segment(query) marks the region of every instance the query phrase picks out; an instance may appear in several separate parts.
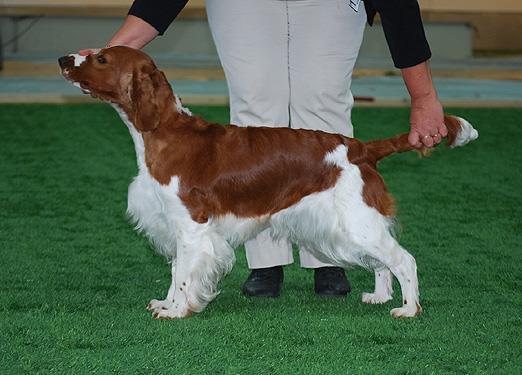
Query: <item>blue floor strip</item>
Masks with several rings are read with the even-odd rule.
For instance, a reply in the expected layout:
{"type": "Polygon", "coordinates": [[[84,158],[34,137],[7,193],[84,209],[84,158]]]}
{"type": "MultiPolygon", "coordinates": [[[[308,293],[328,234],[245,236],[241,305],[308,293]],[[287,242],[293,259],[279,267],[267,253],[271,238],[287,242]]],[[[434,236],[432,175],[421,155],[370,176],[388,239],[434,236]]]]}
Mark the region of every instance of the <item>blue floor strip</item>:
{"type": "MultiPolygon", "coordinates": [[[[522,101],[522,81],[510,80],[486,80],[470,79],[436,78],[435,83],[441,100],[466,100],[489,101],[522,101]]],[[[0,95],[4,96],[17,95],[24,95],[81,96],[80,91],[60,77],[39,78],[17,77],[5,77],[0,79],[0,95]]],[[[409,96],[401,77],[362,77],[353,79],[352,90],[354,95],[372,97],[378,100],[408,100],[409,96]]],[[[223,97],[228,95],[228,89],[225,81],[218,80],[214,81],[202,81],[178,80],[171,82],[176,93],[181,96],[210,96],[223,97]]]]}

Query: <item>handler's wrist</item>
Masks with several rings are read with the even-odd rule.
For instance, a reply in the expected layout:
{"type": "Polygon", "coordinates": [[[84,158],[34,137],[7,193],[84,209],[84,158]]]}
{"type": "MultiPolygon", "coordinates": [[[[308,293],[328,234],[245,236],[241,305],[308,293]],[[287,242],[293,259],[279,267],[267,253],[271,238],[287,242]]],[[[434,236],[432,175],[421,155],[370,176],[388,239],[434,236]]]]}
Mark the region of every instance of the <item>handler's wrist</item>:
{"type": "Polygon", "coordinates": [[[439,100],[436,91],[434,90],[429,90],[429,91],[417,93],[411,95],[411,102],[420,104],[427,103],[432,103],[439,100]]]}

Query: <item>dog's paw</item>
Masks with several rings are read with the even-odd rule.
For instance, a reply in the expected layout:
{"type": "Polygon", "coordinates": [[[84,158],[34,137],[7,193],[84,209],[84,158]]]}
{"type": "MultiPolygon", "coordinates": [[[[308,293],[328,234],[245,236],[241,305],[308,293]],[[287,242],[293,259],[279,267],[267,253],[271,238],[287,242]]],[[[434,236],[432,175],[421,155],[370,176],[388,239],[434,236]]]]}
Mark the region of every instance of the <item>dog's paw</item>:
{"type": "Polygon", "coordinates": [[[393,298],[391,295],[384,295],[373,293],[362,293],[362,302],[368,304],[383,304],[389,301],[393,298]]]}
{"type": "Polygon", "coordinates": [[[162,310],[166,310],[170,308],[172,306],[173,302],[166,300],[158,300],[154,299],[149,302],[147,309],[150,312],[154,312],[162,310]]]}
{"type": "Polygon", "coordinates": [[[390,313],[393,318],[414,317],[420,315],[422,312],[422,308],[418,303],[413,307],[406,305],[400,308],[396,308],[392,309],[390,313]]]}
{"type": "Polygon", "coordinates": [[[172,305],[167,309],[163,309],[155,310],[152,314],[153,319],[167,319],[167,320],[171,319],[184,318],[188,317],[192,315],[192,311],[188,308],[184,308],[178,305],[172,305]]]}

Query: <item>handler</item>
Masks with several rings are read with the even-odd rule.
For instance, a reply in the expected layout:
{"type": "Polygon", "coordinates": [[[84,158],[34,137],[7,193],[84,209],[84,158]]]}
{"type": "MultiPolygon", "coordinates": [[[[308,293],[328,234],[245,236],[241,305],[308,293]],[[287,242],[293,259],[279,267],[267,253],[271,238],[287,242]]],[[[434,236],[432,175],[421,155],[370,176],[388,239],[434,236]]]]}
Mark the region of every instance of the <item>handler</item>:
{"type": "MultiPolygon", "coordinates": [[[[412,145],[432,147],[448,133],[443,121],[443,111],[433,84],[427,60],[432,56],[425,36],[417,0],[271,0],[206,0],[208,19],[216,47],[225,73],[230,95],[230,123],[240,125],[263,125],[321,130],[353,136],[351,113],[354,101],[350,88],[353,70],[363,37],[366,22],[372,25],[375,14],[379,12],[384,31],[395,66],[400,69],[411,98],[410,130],[409,141],[412,145]]],[[[283,266],[293,262],[292,247],[288,241],[273,242],[267,230],[245,244],[248,263],[251,272],[242,289],[246,296],[279,297],[283,280],[283,266]]],[[[166,30],[189,0],[135,0],[122,26],[106,46],[124,45],[140,49],[166,30]]],[[[300,267],[314,269],[315,293],[324,296],[344,296],[351,290],[343,269],[326,264],[313,257],[305,248],[300,248],[300,267]]],[[[86,55],[96,50],[81,50],[81,54],[86,55]]]]}

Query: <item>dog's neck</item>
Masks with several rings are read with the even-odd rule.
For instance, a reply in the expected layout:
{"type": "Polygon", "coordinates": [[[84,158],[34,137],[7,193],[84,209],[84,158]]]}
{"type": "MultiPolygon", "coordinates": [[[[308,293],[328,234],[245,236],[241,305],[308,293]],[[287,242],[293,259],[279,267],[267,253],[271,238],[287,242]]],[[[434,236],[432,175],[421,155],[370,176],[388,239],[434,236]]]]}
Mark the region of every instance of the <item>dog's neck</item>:
{"type": "Polygon", "coordinates": [[[190,126],[199,119],[193,116],[190,110],[182,105],[180,98],[177,95],[173,94],[165,99],[165,109],[161,114],[161,119],[157,128],[152,131],[139,131],[130,119],[132,110],[115,103],[110,103],[127,127],[133,140],[135,148],[138,167],[140,171],[146,171],[154,161],[153,155],[161,154],[161,150],[171,143],[172,139],[168,135],[172,129],[190,126]]]}
{"type": "Polygon", "coordinates": [[[143,138],[141,133],[137,130],[132,122],[131,122],[127,113],[121,106],[115,103],[110,103],[119,115],[121,119],[127,127],[133,140],[135,148],[138,167],[140,171],[144,170],[146,168],[145,157],[145,148],[143,138]]]}

